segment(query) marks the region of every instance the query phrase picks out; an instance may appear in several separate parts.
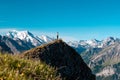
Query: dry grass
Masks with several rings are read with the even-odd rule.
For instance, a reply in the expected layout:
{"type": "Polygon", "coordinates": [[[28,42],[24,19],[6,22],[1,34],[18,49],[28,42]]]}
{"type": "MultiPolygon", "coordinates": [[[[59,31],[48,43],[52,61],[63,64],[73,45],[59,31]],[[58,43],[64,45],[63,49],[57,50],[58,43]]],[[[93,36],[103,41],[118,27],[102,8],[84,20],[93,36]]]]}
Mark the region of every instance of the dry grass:
{"type": "Polygon", "coordinates": [[[4,54],[0,54],[0,80],[61,80],[60,77],[56,75],[56,70],[48,65],[45,64],[45,63],[38,61],[34,61],[21,58],[19,56],[15,55],[4,54]]]}

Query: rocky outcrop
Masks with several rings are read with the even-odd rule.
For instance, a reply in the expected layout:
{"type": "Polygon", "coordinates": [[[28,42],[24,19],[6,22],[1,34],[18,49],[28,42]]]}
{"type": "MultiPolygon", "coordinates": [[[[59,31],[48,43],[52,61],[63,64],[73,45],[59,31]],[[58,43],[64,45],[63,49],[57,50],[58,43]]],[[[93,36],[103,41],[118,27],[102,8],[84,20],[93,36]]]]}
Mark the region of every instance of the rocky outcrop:
{"type": "Polygon", "coordinates": [[[23,56],[28,58],[40,60],[46,63],[51,66],[55,67],[57,70],[58,74],[60,74],[63,79],[70,80],[95,80],[95,76],[92,73],[90,69],[85,63],[81,57],[73,48],[69,46],[64,42],[61,40],[57,40],[52,42],[51,43],[40,46],[36,48],[30,50],[23,53],[23,56]]]}

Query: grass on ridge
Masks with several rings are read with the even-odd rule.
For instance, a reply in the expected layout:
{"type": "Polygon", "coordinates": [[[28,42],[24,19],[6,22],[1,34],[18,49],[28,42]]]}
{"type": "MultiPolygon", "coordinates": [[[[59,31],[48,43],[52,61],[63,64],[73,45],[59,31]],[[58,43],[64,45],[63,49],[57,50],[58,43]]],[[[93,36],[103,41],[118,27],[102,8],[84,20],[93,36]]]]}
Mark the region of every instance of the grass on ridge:
{"type": "Polygon", "coordinates": [[[38,61],[29,60],[18,57],[20,56],[14,55],[4,54],[0,54],[0,80],[61,80],[59,76],[56,76],[56,70],[48,65],[42,62],[38,61]]]}

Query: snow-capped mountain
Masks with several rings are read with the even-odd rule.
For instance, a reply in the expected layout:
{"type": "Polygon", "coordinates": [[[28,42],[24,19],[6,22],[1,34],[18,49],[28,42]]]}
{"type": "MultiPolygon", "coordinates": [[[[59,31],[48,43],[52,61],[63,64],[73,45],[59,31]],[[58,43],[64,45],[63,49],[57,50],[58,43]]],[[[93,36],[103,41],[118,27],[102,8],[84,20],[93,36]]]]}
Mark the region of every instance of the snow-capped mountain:
{"type": "Polygon", "coordinates": [[[31,45],[38,46],[40,45],[44,42],[39,38],[38,38],[28,31],[20,31],[12,30],[14,31],[9,31],[6,35],[10,38],[14,39],[15,40],[19,39],[27,42],[33,44],[31,45]]]}
{"type": "MultiPolygon", "coordinates": [[[[11,30],[13,31],[9,31],[6,35],[6,36],[15,40],[19,39],[23,41],[27,41],[25,42],[30,43],[34,46],[38,46],[44,43],[47,43],[54,40],[54,38],[52,38],[46,35],[36,36],[31,33],[32,32],[27,31],[23,31],[11,30]]],[[[112,45],[113,44],[117,41],[120,41],[120,40],[118,40],[112,37],[107,37],[109,38],[100,41],[95,39],[89,40],[84,40],[76,41],[72,41],[68,42],[69,45],[75,48],[81,47],[88,48],[102,48],[106,46],[112,45]]]]}
{"type": "Polygon", "coordinates": [[[45,35],[43,35],[39,37],[32,34],[31,32],[27,31],[20,31],[12,30],[14,31],[9,31],[6,35],[10,38],[14,39],[15,40],[19,39],[27,42],[28,43],[30,43],[35,46],[38,46],[44,43],[46,43],[52,41],[53,39],[45,35]]]}
{"type": "Polygon", "coordinates": [[[95,48],[99,48],[103,46],[101,46],[102,42],[95,39],[92,40],[84,40],[76,41],[72,41],[68,42],[69,45],[76,48],[79,46],[81,46],[87,48],[91,48],[89,47],[95,48]]]}
{"type": "Polygon", "coordinates": [[[95,39],[89,40],[84,40],[76,41],[72,41],[68,42],[69,45],[76,48],[76,47],[81,46],[87,48],[103,48],[107,46],[109,46],[115,43],[116,42],[120,41],[120,40],[116,38],[116,39],[112,37],[109,37],[105,39],[100,41],[95,39]]]}
{"type": "MultiPolygon", "coordinates": [[[[54,40],[54,38],[52,38],[46,35],[36,36],[30,32],[28,31],[23,31],[11,30],[13,31],[9,31],[6,35],[6,37],[13,39],[15,42],[16,40],[19,45],[23,45],[23,41],[25,45],[26,44],[29,48],[27,48],[27,49],[35,47],[40,45],[46,43],[50,42],[54,40]]],[[[116,39],[112,37],[107,37],[109,38],[100,41],[95,39],[89,40],[72,41],[68,42],[67,44],[71,46],[76,49],[77,52],[80,53],[84,52],[86,49],[88,53],[89,51],[89,50],[93,52],[94,52],[94,50],[96,51],[96,49],[93,48],[104,48],[113,44],[118,41],[120,41],[119,39],[116,39]],[[93,50],[91,50],[92,48],[93,50]]],[[[97,50],[98,52],[100,49],[97,50]]]]}
{"type": "Polygon", "coordinates": [[[119,42],[118,41],[117,39],[112,37],[109,37],[105,39],[102,41],[102,46],[107,47],[105,46],[109,46],[115,43],[115,42],[119,42]]]}
{"type": "Polygon", "coordinates": [[[12,53],[20,53],[26,50],[33,48],[37,46],[39,46],[43,44],[47,43],[55,39],[53,38],[51,38],[47,36],[43,35],[40,37],[33,35],[31,32],[27,31],[23,31],[11,30],[13,31],[9,31],[5,36],[1,36],[1,41],[3,41],[6,46],[7,44],[8,49],[9,47],[12,53]]]}
{"type": "Polygon", "coordinates": [[[98,40],[94,39],[90,40],[87,40],[86,43],[92,47],[97,48],[95,47],[100,48],[102,47],[102,42],[98,40]]]}

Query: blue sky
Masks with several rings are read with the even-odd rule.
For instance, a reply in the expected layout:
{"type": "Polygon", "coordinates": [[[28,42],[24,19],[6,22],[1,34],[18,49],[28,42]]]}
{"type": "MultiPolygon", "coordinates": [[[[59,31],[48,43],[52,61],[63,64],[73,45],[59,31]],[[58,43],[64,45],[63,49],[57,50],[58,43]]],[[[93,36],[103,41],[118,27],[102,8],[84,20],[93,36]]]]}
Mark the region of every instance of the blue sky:
{"type": "Polygon", "coordinates": [[[59,32],[62,38],[64,38],[68,40],[80,40],[97,38],[98,39],[103,39],[110,36],[116,37],[120,38],[120,4],[119,6],[120,0],[0,0],[0,32],[5,32],[9,30],[15,29],[20,30],[28,30],[38,35],[44,34],[53,36],[57,33],[55,32],[59,32]]]}

